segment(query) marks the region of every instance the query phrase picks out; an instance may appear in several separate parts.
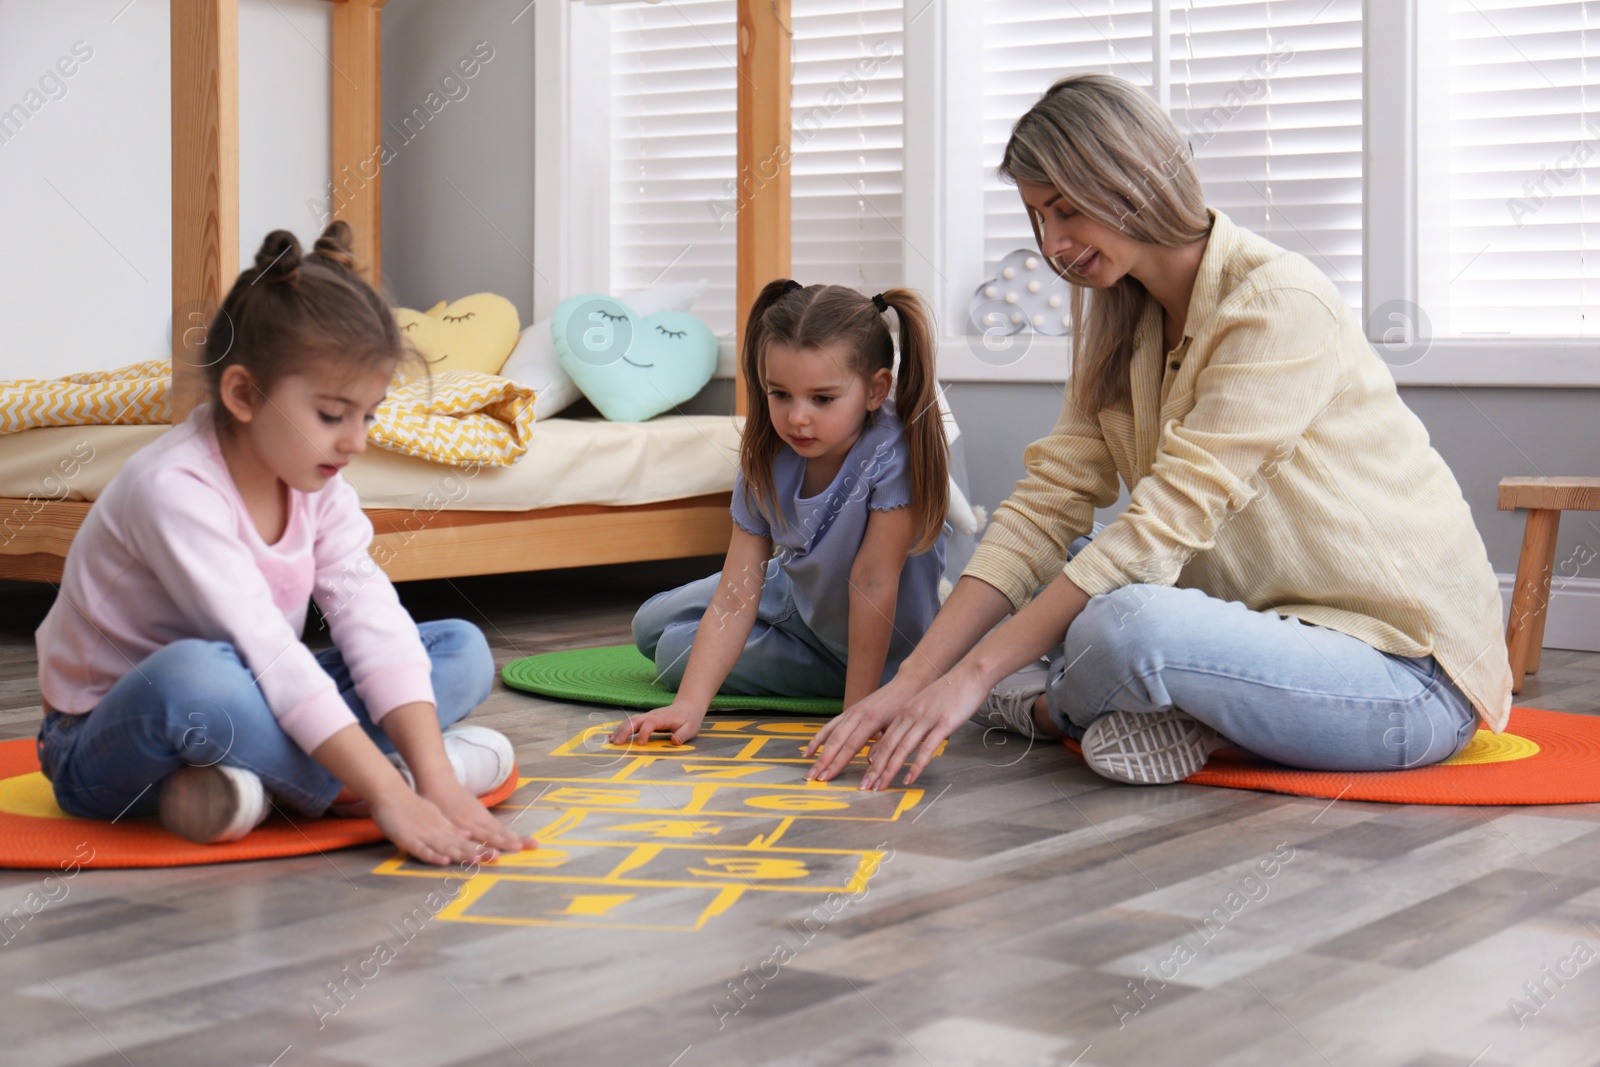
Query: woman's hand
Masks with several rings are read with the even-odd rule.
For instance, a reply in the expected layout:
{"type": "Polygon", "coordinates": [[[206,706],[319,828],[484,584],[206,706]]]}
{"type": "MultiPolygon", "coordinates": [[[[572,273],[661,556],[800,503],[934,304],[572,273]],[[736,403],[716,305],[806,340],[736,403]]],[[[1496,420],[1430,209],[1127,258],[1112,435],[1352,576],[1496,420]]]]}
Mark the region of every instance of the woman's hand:
{"type": "Polygon", "coordinates": [[[672,743],[682,745],[697,735],[707,712],[707,708],[698,708],[689,702],[675,701],[671,705],[653,710],[642,716],[629,715],[610,735],[609,742],[613,745],[622,745],[628,743],[629,739],[637,735],[641,743],[648,743],[653,732],[670,732],[672,743]]]}
{"type": "Polygon", "coordinates": [[[1011,601],[997,589],[976,577],[962,576],[912,655],[905,660],[889,684],[852,705],[842,715],[823,726],[804,753],[809,759],[826,743],[825,753],[808,772],[807,779],[828,781],[836,777],[869,739],[879,736],[925,686],[937,681],[942,673],[952,668],[983,636],[1011,610],[1011,601]]]}
{"type": "Polygon", "coordinates": [[[871,738],[876,738],[894,720],[908,700],[915,695],[915,688],[903,680],[906,676],[902,674],[892,679],[890,683],[851,706],[847,710],[824,725],[814,737],[803,753],[805,758],[813,758],[820,748],[823,752],[806,775],[807,780],[828,781],[837,776],[871,738]]]}
{"type": "Polygon", "coordinates": [[[961,665],[928,685],[903,706],[871,750],[868,766],[860,787],[867,790],[882,790],[891,786],[894,776],[903,764],[915,754],[915,759],[902,784],[911,786],[944,740],[962,724],[968,721],[989,692],[990,686],[971,669],[961,665]]]}

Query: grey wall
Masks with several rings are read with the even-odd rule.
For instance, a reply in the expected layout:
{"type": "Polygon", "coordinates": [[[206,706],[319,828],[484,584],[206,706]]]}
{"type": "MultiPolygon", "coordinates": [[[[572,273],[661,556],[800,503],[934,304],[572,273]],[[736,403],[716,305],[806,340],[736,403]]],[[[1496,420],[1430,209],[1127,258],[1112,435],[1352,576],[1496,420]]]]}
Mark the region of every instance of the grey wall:
{"type": "Polygon", "coordinates": [[[390,295],[402,306],[425,309],[440,301],[489,290],[513,301],[525,326],[531,321],[533,281],[534,39],[532,12],[517,17],[527,0],[390,0],[383,11],[383,102],[385,142],[395,154],[383,170],[383,274],[390,295]],[[456,63],[470,56],[481,41],[494,51],[474,79],[461,79],[456,63]],[[427,115],[430,92],[438,112],[405,130],[402,121],[420,107],[427,115]]]}
{"type": "MultiPolygon", "coordinates": [[[[1497,571],[1515,573],[1526,513],[1517,511],[1500,512],[1496,508],[1499,478],[1511,476],[1592,476],[1600,472],[1600,390],[1408,388],[1401,391],[1404,400],[1426,424],[1433,444],[1456,474],[1497,571]]],[[[1558,567],[1580,544],[1600,553],[1600,514],[1571,512],[1564,514],[1556,559],[1558,567]]],[[[1578,572],[1586,578],[1600,577],[1599,558],[1578,572]]]]}
{"type": "MultiPolygon", "coordinates": [[[[1454,472],[1470,506],[1496,572],[1515,573],[1525,513],[1496,510],[1498,479],[1516,475],[1594,475],[1600,468],[1600,390],[1415,388],[1401,389],[1402,398],[1425,423],[1432,442],[1454,472]]],[[[1050,431],[1061,405],[1060,386],[958,383],[946,390],[965,435],[967,464],[975,501],[993,510],[1023,474],[1022,453],[1028,443],[1050,431]]],[[[1600,553],[1600,514],[1572,512],[1564,516],[1557,556],[1558,565],[1582,545],[1600,553]]],[[[1585,577],[1600,578],[1599,558],[1578,572],[1585,577]]]]}

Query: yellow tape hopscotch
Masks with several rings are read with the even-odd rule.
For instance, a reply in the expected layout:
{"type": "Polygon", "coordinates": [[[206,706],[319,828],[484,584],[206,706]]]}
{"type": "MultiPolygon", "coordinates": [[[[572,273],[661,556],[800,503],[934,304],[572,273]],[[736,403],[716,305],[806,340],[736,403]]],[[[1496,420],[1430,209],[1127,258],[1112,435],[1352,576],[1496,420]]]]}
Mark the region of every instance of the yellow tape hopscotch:
{"type": "MultiPolygon", "coordinates": [[[[749,893],[854,894],[862,890],[885,857],[881,850],[787,847],[780,843],[798,821],[894,822],[917,806],[925,795],[920,788],[863,793],[853,785],[803,781],[803,750],[822,721],[726,719],[707,721],[700,735],[683,747],[661,740],[614,747],[605,741],[616,721],[589,727],[554,750],[551,756],[580,760],[609,774],[520,778],[518,790],[496,810],[517,812],[511,825],[537,839],[540,847],[480,865],[435,919],[472,923],[668,931],[697,931],[749,893]]],[[[448,873],[398,854],[376,868],[374,874],[438,878],[448,873]]]]}

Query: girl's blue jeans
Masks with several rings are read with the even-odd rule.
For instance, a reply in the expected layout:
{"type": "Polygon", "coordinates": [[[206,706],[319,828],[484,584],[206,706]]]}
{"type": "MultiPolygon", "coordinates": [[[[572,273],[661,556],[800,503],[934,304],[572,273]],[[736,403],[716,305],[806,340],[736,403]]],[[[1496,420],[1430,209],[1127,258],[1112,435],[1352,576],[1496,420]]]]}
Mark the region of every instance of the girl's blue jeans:
{"type": "MultiPolygon", "coordinates": [[[[57,803],[71,815],[103,819],[154,813],[159,782],[184,766],[226,764],[255,772],[271,792],[302,815],[320,816],[343,785],[281,730],[251,673],[230,643],[187,638],[158,649],[116,682],[92,711],[78,716],[48,709],[37,740],[42,772],[52,780],[57,803]]],[[[488,696],[495,674],[493,659],[482,632],[461,619],[419,623],[418,630],[431,661],[438,719],[442,728],[463,719],[488,696]]],[[[373,723],[354,686],[339,649],[329,648],[316,656],[363,728],[385,753],[395,749],[380,726],[373,723]]]]}
{"type": "MultiPolygon", "coordinates": [[[[821,642],[799,615],[788,578],[780,568],[769,566],[752,630],[741,655],[718,692],[746,696],[839,697],[844,693],[847,665],[821,642]]],[[[701,625],[720,625],[719,619],[704,619],[722,576],[718,573],[651,597],[637,612],[631,626],[637,649],[656,664],[658,682],[676,693],[681,683],[695,636],[701,625]]]]}
{"type": "MultiPolygon", "coordinates": [[[[1470,702],[1431,656],[1408,658],[1380,652],[1359,639],[1328,628],[1208,596],[1201,590],[1138,584],[1093,597],[1068,630],[1063,647],[1051,655],[1046,699],[1053,721],[1074,738],[1108,712],[1154,713],[1177,708],[1210,726],[1238,746],[1278,763],[1310,770],[1343,771],[1394,770],[1435,764],[1461,751],[1476,733],[1476,714],[1470,702]]],[[[1079,552],[1089,539],[1080,537],[1070,549],[1079,552]]]]}

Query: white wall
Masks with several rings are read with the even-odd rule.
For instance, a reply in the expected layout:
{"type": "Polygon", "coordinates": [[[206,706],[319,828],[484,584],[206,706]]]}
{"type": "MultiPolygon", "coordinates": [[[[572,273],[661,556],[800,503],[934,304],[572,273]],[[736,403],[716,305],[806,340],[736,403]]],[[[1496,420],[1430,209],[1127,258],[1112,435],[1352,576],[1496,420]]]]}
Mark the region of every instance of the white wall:
{"type": "Polygon", "coordinates": [[[256,250],[265,234],[277,228],[291,229],[308,248],[320,231],[308,200],[325,207],[331,155],[330,107],[333,79],[343,77],[332,67],[331,4],[323,0],[239,0],[240,161],[240,266],[252,264],[256,250]]]}
{"type": "MultiPolygon", "coordinates": [[[[45,377],[167,356],[171,292],[170,109],[168,4],[160,0],[77,0],[70,4],[0,0],[0,277],[0,378],[45,377]],[[63,78],[55,65],[79,44],[75,73],[63,78]]],[[[307,240],[316,230],[305,200],[322,196],[329,166],[330,14],[325,0],[240,0],[241,259],[248,264],[264,232],[283,225],[307,240]]]]}

